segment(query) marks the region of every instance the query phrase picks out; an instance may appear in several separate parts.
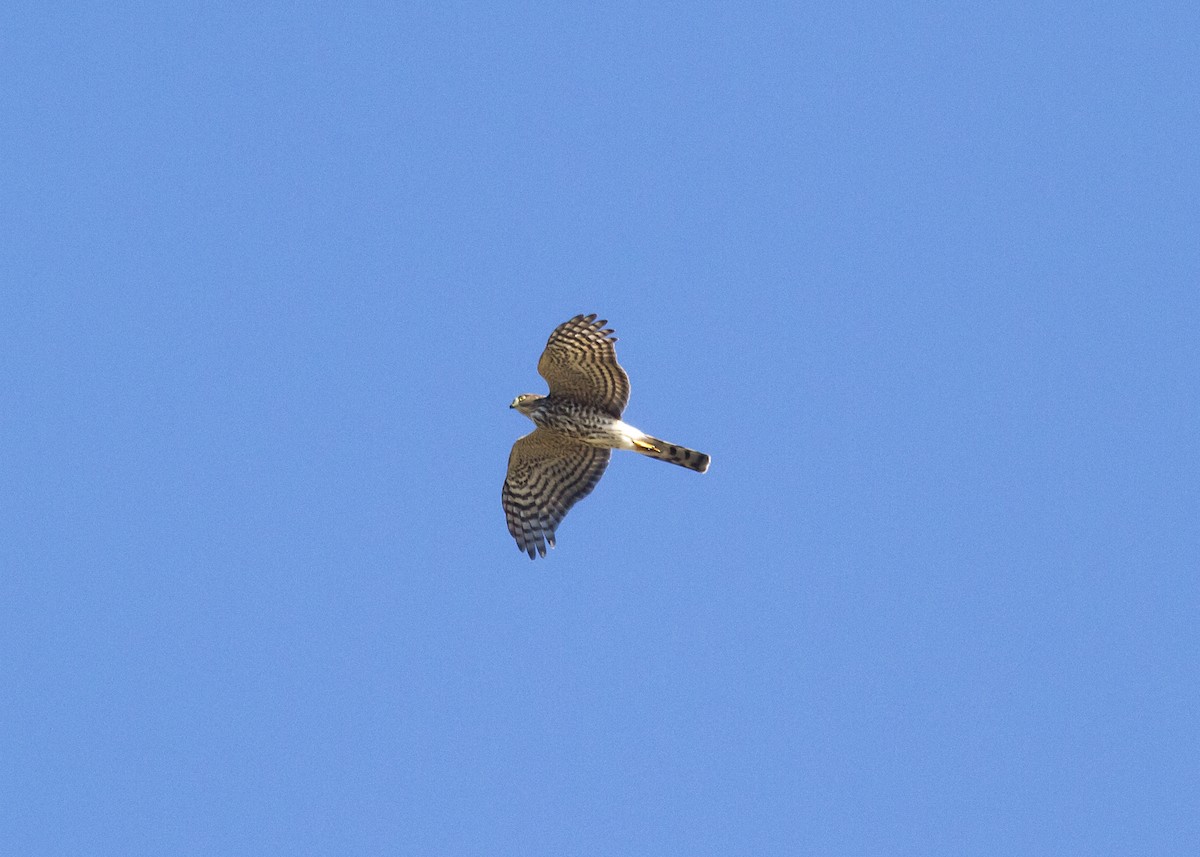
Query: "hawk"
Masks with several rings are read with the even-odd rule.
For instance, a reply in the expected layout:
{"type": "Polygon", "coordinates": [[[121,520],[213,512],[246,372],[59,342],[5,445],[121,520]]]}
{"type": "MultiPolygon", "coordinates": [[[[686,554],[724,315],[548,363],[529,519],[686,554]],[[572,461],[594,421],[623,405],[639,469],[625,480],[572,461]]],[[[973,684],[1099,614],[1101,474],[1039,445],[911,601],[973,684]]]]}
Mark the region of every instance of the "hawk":
{"type": "Polygon", "coordinates": [[[626,449],[702,473],[708,469],[710,456],[651,436],[620,420],[630,394],[629,378],[617,361],[612,330],[594,314],[576,316],[553,330],[538,364],[538,372],[548,383],[549,395],[520,394],[509,405],[531,419],[538,428],[514,442],[501,497],[508,527],[519,549],[532,559],[555,546],[555,530],[572,506],[592,491],[607,467],[612,449],[626,449]]]}

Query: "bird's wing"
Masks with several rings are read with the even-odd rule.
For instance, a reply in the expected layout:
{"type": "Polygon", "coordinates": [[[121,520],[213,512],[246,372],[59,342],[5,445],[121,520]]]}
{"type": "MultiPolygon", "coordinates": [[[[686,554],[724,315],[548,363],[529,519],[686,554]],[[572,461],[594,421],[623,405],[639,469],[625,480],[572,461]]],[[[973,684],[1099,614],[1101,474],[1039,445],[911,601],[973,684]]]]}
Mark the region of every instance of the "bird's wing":
{"type": "Polygon", "coordinates": [[[533,558],[538,554],[545,557],[547,548],[555,546],[555,529],[574,504],[591,492],[603,474],[610,458],[610,450],[587,446],[553,431],[539,428],[518,439],[513,446],[502,493],[502,501],[509,529],[519,548],[533,558]]]}
{"type": "Polygon", "coordinates": [[[603,328],[607,320],[599,320],[593,315],[579,315],[560,325],[552,332],[538,364],[538,371],[548,383],[551,395],[560,395],[598,407],[619,419],[628,402],[630,390],[628,377],[617,361],[612,330],[603,328]]]}

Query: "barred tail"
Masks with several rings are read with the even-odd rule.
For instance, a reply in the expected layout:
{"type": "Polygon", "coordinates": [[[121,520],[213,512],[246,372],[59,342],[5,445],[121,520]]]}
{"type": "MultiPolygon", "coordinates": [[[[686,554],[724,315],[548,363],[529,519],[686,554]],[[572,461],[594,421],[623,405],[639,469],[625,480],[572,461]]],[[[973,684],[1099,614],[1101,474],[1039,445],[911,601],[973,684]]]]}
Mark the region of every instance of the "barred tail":
{"type": "Polygon", "coordinates": [[[676,445],[670,444],[660,439],[645,435],[640,442],[634,441],[635,451],[652,458],[668,462],[702,473],[706,472],[710,463],[710,456],[691,449],[676,445]]]}

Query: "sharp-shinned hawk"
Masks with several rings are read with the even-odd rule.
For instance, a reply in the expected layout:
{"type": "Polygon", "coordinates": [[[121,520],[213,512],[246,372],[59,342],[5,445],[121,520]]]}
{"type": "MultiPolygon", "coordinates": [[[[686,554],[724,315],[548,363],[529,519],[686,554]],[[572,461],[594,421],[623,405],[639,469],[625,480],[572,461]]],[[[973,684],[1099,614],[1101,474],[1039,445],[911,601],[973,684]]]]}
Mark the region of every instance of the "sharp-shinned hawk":
{"type": "Polygon", "coordinates": [[[648,435],[619,419],[629,399],[629,380],[616,358],[613,331],[594,315],[579,315],[558,326],[551,334],[537,367],[549,387],[549,395],[521,394],[509,405],[533,421],[538,428],[514,442],[501,497],[509,529],[519,548],[533,558],[555,545],[555,529],[572,506],[592,491],[606,469],[612,449],[630,450],[702,473],[708,469],[710,456],[648,435]]]}

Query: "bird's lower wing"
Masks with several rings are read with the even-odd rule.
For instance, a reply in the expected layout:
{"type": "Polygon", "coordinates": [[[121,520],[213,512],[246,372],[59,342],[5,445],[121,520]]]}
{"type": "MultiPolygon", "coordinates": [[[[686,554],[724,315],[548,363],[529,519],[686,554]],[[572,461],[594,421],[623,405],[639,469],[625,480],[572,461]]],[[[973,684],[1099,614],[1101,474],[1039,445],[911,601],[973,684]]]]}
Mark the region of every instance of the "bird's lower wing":
{"type": "Polygon", "coordinates": [[[512,449],[502,493],[502,501],[509,529],[519,548],[532,558],[546,555],[547,545],[554,547],[556,527],[573,505],[592,491],[607,467],[611,451],[586,445],[550,430],[540,428],[517,440],[512,449]]]}

